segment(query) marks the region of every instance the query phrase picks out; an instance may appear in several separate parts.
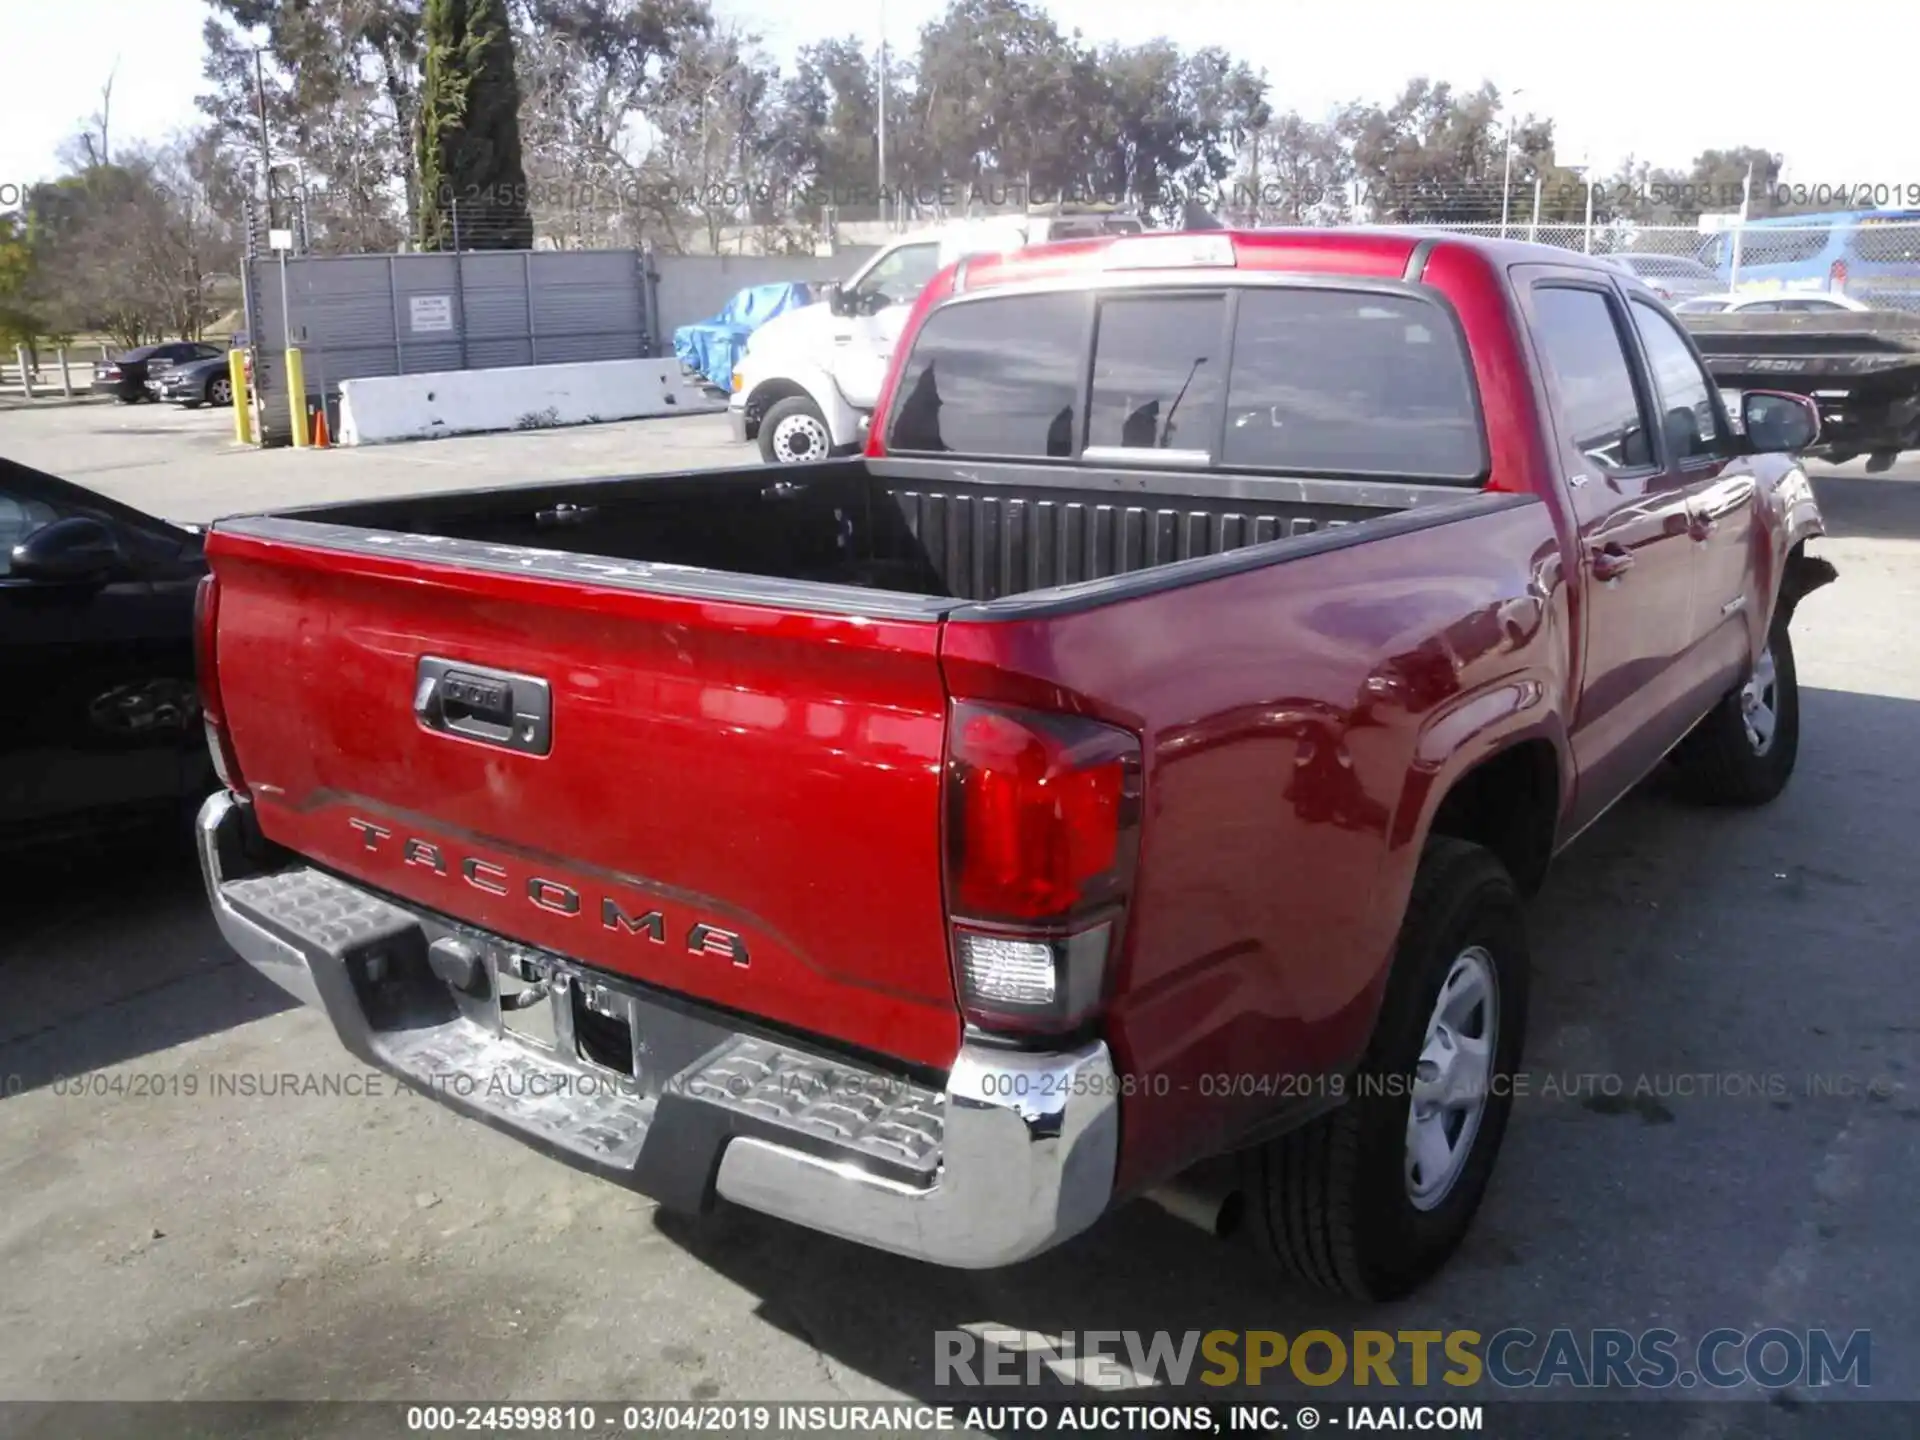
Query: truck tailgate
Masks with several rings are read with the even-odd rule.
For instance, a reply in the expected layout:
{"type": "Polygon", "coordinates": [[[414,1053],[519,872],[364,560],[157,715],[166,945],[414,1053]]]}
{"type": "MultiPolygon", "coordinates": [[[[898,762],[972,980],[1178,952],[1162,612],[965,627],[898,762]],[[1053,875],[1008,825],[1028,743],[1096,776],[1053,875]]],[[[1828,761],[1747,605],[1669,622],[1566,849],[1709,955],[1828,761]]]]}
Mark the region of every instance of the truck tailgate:
{"type": "Polygon", "coordinates": [[[413,555],[371,554],[214,530],[207,549],[218,587],[218,675],[233,746],[264,835],[324,867],[455,919],[652,985],[909,1062],[945,1069],[961,1042],[945,938],[940,853],[940,774],[946,707],[937,655],[939,619],[841,616],[462,567],[413,555]],[[547,727],[494,721],[525,708],[514,677],[546,685],[547,727]]]}

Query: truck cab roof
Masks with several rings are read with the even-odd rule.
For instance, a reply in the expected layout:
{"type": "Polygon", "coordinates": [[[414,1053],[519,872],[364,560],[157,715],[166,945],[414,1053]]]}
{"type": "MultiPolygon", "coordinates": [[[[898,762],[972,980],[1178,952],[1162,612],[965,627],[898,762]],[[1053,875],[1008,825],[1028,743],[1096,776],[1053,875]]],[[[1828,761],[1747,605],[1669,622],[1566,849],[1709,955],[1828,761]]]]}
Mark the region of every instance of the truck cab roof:
{"type": "Polygon", "coordinates": [[[955,278],[954,291],[1135,270],[1245,270],[1414,278],[1434,248],[1442,245],[1476,253],[1499,267],[1531,261],[1615,275],[1598,258],[1527,241],[1467,236],[1431,227],[1398,226],[1338,229],[1312,228],[1233,229],[1115,234],[1028,246],[1016,252],[968,257],[955,278]]]}

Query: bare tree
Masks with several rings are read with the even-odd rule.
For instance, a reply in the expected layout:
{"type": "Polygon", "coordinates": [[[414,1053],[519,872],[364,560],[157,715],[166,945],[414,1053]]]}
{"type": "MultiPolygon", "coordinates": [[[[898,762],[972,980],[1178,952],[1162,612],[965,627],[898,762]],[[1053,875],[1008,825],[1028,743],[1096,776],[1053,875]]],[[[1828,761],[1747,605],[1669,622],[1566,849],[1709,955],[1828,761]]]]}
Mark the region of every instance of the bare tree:
{"type": "Polygon", "coordinates": [[[88,121],[89,128],[80,138],[90,165],[106,165],[111,163],[110,141],[110,119],[112,92],[117,74],[118,62],[117,56],[102,87],[100,106],[88,121]]]}

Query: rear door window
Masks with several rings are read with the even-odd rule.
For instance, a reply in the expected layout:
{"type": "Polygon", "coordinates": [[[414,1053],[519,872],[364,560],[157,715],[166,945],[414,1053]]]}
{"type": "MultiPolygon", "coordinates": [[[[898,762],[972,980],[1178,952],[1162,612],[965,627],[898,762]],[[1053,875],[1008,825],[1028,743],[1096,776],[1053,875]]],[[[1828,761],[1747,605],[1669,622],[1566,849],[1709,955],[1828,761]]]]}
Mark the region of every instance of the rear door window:
{"type": "Polygon", "coordinates": [[[1649,433],[1611,301],[1600,291],[1564,286],[1541,286],[1533,292],[1537,336],[1553,377],[1562,419],[1569,443],[1605,475],[1648,470],[1654,465],[1649,433]]]}
{"type": "Polygon", "coordinates": [[[1218,438],[1226,368],[1225,296],[1216,294],[1107,299],[1099,306],[1088,446],[1212,452],[1218,438]]]}
{"type": "Polygon", "coordinates": [[[1085,294],[1070,293],[968,300],[940,307],[926,320],[900,377],[888,437],[889,448],[900,452],[953,453],[984,457],[1070,457],[1075,453],[1089,300],[1085,294]]]}
{"type": "Polygon", "coordinates": [[[1225,465],[1340,475],[1378,475],[1463,482],[1481,479],[1486,469],[1484,441],[1467,353],[1449,314],[1427,301],[1406,295],[1302,287],[1245,289],[1239,295],[1221,460],[1225,465]]]}

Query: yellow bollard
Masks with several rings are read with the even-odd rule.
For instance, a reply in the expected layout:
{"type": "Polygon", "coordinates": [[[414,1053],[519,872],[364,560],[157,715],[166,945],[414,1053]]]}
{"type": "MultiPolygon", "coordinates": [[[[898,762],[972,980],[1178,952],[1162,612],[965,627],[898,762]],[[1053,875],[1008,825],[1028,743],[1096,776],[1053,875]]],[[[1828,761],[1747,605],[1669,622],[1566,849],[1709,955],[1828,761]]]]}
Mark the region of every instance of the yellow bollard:
{"type": "Polygon", "coordinates": [[[246,351],[236,347],[228,352],[230,385],[234,411],[234,427],[236,444],[252,445],[251,401],[246,378],[246,351]]]}
{"type": "Polygon", "coordinates": [[[298,348],[288,348],[285,354],[289,407],[292,424],[293,445],[297,448],[309,447],[307,403],[301,353],[298,348]]]}

